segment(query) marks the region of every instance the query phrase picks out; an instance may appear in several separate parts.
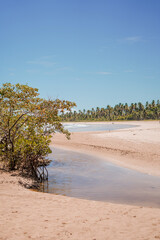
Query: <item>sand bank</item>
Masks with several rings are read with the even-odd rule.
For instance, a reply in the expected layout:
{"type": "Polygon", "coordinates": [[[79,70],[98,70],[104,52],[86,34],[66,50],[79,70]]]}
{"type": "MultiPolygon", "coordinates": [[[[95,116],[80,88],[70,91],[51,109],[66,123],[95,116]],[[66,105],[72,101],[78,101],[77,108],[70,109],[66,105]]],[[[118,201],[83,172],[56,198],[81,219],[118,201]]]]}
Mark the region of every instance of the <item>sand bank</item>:
{"type": "Polygon", "coordinates": [[[13,177],[6,173],[0,172],[0,240],[25,240],[29,239],[56,240],[64,240],[68,239],[77,240],[116,240],[124,239],[131,240],[146,239],[150,240],[160,239],[160,209],[148,208],[99,202],[72,198],[44,193],[40,193],[25,189],[20,185],[18,183],[20,177],[13,177]]]}
{"type": "MultiPolygon", "coordinates": [[[[116,204],[78,199],[44,193],[35,192],[24,188],[18,183],[22,181],[19,176],[12,176],[8,173],[0,172],[0,240],[24,240],[28,239],[57,240],[65,240],[69,239],[76,240],[119,240],[123,239],[132,240],[145,240],[160,239],[160,209],[116,204]]],[[[158,122],[149,122],[145,123],[138,122],[139,127],[128,130],[119,130],[114,132],[98,133],[76,133],[72,135],[72,139],[69,143],[65,139],[58,135],[53,138],[53,143],[57,146],[65,147],[89,152],[93,154],[101,154],[105,157],[109,157],[121,164],[147,171],[151,168],[151,172],[158,175],[159,161],[159,138],[160,128],[158,122]]]]}
{"type": "MultiPolygon", "coordinates": [[[[87,132],[71,133],[71,140],[68,141],[62,134],[57,134],[53,136],[52,142],[53,146],[58,147],[64,148],[104,157],[105,159],[113,162],[119,165],[137,170],[148,174],[160,176],[160,125],[159,121],[134,121],[129,122],[121,122],[120,124],[126,124],[135,125],[137,126],[132,128],[126,129],[122,129],[113,131],[99,132],[87,132]]],[[[119,124],[119,123],[114,122],[114,124],[119,124]]]]}

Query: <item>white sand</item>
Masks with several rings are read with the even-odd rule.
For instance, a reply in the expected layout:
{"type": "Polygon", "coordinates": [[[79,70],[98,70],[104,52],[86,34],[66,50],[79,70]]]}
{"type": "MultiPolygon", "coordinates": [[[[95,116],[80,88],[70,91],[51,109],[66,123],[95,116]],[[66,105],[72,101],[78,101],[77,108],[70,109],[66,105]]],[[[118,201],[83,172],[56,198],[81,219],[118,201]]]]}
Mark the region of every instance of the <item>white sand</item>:
{"type": "Polygon", "coordinates": [[[138,170],[139,171],[154,175],[160,176],[160,125],[159,121],[143,121],[139,122],[122,122],[121,124],[137,125],[137,127],[112,131],[100,132],[88,132],[72,133],[70,142],[64,136],[60,134],[56,134],[53,138],[52,142],[53,146],[70,149],[76,151],[78,151],[95,155],[102,156],[108,160],[116,163],[122,166],[138,170]]]}

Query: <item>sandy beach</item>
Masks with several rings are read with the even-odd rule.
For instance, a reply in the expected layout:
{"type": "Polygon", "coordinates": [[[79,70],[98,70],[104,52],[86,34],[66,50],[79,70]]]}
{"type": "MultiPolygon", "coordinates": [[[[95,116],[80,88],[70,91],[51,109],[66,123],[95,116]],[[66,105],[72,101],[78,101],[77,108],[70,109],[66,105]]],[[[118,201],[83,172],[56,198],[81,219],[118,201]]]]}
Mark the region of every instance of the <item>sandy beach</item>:
{"type": "MultiPolygon", "coordinates": [[[[21,183],[27,181],[18,176],[10,176],[12,174],[1,171],[0,174],[0,240],[24,240],[26,239],[63,240],[69,239],[78,240],[84,239],[89,240],[120,240],[141,239],[145,240],[160,239],[160,208],[148,208],[144,207],[85,200],[50,194],[37,192],[24,188],[21,183]]],[[[57,134],[53,136],[52,145],[56,147],[64,148],[82,152],[103,157],[107,160],[129,168],[135,169],[139,171],[154,175],[160,176],[160,123],[157,121],[146,121],[142,122],[127,122],[127,124],[136,125],[136,127],[107,132],[72,133],[70,141],[66,140],[63,135],[57,134]]],[[[126,124],[124,121],[120,124],[126,124]]]]}
{"type": "MultiPolygon", "coordinates": [[[[148,174],[160,176],[160,121],[133,121],[129,122],[112,122],[112,124],[122,124],[124,125],[128,124],[136,127],[121,129],[113,131],[99,132],[75,132],[71,134],[71,140],[68,141],[62,134],[57,134],[53,136],[52,143],[53,146],[72,150],[90,154],[100,156],[104,158],[109,161],[113,162],[119,165],[140,171],[148,174]]],[[[107,124],[106,122],[101,124],[107,124]]],[[[97,124],[95,123],[89,123],[92,124],[97,124]]]]}

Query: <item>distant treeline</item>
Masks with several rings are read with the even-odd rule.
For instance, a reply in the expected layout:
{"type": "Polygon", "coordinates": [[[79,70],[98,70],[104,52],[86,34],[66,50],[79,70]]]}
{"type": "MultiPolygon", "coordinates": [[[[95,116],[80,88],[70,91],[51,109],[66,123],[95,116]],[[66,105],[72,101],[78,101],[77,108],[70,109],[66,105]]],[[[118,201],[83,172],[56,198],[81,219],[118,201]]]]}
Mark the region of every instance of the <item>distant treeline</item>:
{"type": "Polygon", "coordinates": [[[139,120],[160,119],[160,102],[158,99],[156,103],[154,99],[150,104],[148,100],[144,106],[141,102],[135,103],[131,103],[131,106],[126,103],[124,104],[120,103],[112,107],[108,104],[106,108],[101,108],[97,107],[96,109],[92,108],[91,110],[87,110],[83,109],[83,111],[79,110],[78,112],[76,111],[72,112],[72,111],[64,113],[61,114],[62,121],[104,121],[125,120],[139,120]]]}

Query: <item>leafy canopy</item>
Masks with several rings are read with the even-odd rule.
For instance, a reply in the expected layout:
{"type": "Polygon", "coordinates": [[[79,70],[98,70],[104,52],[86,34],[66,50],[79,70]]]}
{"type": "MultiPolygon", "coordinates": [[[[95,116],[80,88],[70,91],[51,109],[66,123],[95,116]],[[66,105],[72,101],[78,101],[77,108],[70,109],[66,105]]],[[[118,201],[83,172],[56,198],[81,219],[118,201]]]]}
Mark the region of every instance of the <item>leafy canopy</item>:
{"type": "Polygon", "coordinates": [[[49,147],[50,140],[51,134],[57,131],[65,134],[68,139],[70,135],[69,132],[63,128],[59,114],[66,110],[71,111],[72,106],[73,107],[77,105],[73,102],[58,99],[54,100],[48,99],[50,100],[43,99],[39,97],[38,89],[30,87],[27,85],[23,85],[19,84],[13,85],[10,83],[5,83],[0,89],[0,158],[10,170],[17,168],[18,169],[26,170],[32,175],[37,176],[38,167],[42,165],[42,161],[44,166],[48,164],[46,157],[51,151],[49,147]]]}

